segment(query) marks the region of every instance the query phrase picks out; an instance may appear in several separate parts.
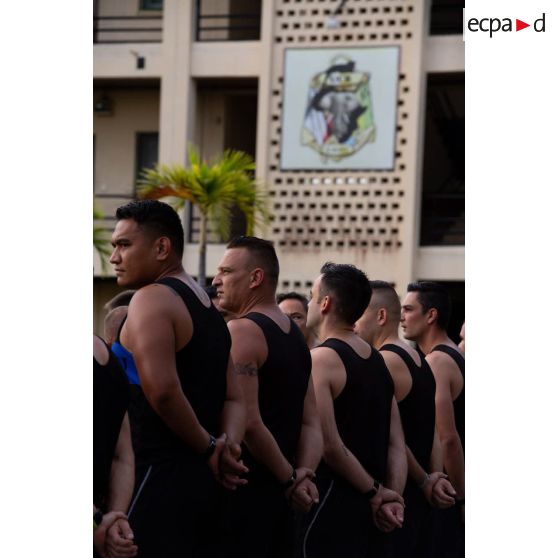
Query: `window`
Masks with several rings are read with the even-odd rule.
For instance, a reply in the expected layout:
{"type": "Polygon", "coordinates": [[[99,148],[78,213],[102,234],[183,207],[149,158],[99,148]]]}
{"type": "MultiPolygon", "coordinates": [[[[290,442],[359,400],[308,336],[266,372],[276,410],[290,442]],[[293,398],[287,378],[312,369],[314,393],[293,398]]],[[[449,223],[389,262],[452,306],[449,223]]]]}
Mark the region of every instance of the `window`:
{"type": "Polygon", "coordinates": [[[159,136],[158,132],[141,132],[136,134],[136,159],[135,180],[137,181],[140,177],[142,169],[147,168],[152,168],[158,161],[158,150],[159,136]]]}
{"type": "Polygon", "coordinates": [[[465,127],[464,108],[465,78],[462,72],[440,74],[436,73],[428,75],[422,187],[421,226],[420,245],[465,245],[465,127]]]}
{"type": "Polygon", "coordinates": [[[163,8],[163,0],[140,0],[140,10],[154,10],[161,11],[163,8]]]}

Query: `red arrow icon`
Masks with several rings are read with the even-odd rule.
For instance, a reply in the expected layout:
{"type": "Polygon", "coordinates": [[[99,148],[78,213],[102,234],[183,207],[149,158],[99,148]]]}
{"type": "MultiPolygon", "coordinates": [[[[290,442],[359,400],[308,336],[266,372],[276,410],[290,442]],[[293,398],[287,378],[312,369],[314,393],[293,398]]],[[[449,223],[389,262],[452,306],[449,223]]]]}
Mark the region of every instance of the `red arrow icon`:
{"type": "Polygon", "coordinates": [[[518,19],[516,19],[516,31],[519,31],[526,28],[530,26],[530,24],[524,22],[518,19]]]}

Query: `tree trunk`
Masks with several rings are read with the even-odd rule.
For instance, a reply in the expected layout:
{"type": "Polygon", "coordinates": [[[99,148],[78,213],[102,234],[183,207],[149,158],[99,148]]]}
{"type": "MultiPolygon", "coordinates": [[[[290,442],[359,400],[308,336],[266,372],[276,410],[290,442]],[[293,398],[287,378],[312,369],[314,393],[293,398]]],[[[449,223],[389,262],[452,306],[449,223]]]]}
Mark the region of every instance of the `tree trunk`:
{"type": "Polygon", "coordinates": [[[206,215],[202,212],[200,212],[201,215],[200,224],[199,257],[198,282],[202,287],[206,287],[206,255],[207,233],[207,219],[206,215]]]}

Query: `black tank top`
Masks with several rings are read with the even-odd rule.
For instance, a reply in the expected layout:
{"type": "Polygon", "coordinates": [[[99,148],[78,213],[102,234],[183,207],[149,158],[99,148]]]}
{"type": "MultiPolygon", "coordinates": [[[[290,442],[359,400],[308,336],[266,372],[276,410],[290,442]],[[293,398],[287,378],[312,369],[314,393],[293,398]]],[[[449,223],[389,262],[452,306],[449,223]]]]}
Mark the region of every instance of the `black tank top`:
{"type": "MultiPolygon", "coordinates": [[[[193,333],[190,342],[176,354],[176,367],[182,390],[193,409],[200,423],[207,431],[216,436],[220,434],[220,419],[226,393],[226,374],[231,344],[230,334],[222,317],[212,304],[209,308],[205,307],[193,291],[179,279],[167,277],[156,282],[168,286],[178,293],[190,313],[193,325],[193,333]]],[[[133,386],[130,419],[133,423],[137,466],[165,460],[177,455],[194,455],[193,451],[171,430],[151,407],[146,398],[140,385],[133,386]]]]}
{"type": "MultiPolygon", "coordinates": [[[[293,464],[301,430],[304,402],[311,371],[311,358],[309,349],[298,326],[290,319],[290,330],[286,334],[274,320],[259,312],[251,312],[244,317],[256,323],[265,336],[268,352],[267,359],[258,372],[259,391],[258,396],[259,407],[262,420],[275,439],[283,455],[293,464]]],[[[247,466],[251,469],[258,468],[263,474],[263,468],[258,466],[246,448],[247,466]]]]}
{"type": "Polygon", "coordinates": [[[454,417],[456,428],[461,440],[463,451],[465,453],[465,360],[463,355],[457,350],[447,345],[440,344],[434,347],[431,351],[440,351],[449,355],[457,364],[463,377],[463,388],[457,398],[453,401],[454,417]]]}
{"type": "MultiPolygon", "coordinates": [[[[341,359],[345,368],[347,378],[344,388],[334,401],[334,411],[337,428],[344,445],[352,452],[362,465],[373,477],[381,482],[386,482],[387,460],[390,432],[391,407],[394,390],[394,385],[388,370],[379,352],[373,348],[370,356],[366,359],[359,356],[350,345],[340,339],[330,338],[319,346],[334,349],[341,359]]],[[[321,475],[328,472],[328,468],[323,462],[320,471],[321,475]]]]}
{"type": "Polygon", "coordinates": [[[106,365],[101,365],[93,358],[93,500],[95,505],[106,511],[106,499],[108,495],[109,479],[113,456],[123,420],[128,404],[129,395],[126,377],[116,358],[109,349],[109,359],[106,365]]]}
{"type": "Polygon", "coordinates": [[[381,347],[379,351],[389,351],[397,354],[403,359],[410,373],[412,380],[412,387],[406,397],[398,403],[406,444],[409,448],[422,468],[428,471],[433,442],[435,426],[435,397],[436,383],[430,367],[422,355],[420,355],[421,366],[417,365],[410,354],[403,348],[394,344],[386,344],[381,347]]]}

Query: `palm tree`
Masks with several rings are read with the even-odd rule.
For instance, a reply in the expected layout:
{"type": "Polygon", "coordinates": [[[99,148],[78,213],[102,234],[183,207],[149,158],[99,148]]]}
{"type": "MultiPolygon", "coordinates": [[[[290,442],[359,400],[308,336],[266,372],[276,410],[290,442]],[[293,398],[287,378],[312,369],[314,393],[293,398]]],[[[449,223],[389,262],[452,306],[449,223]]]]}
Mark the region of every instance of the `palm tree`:
{"type": "Polygon", "coordinates": [[[246,218],[246,233],[252,235],[256,224],[267,224],[270,220],[270,215],[267,205],[267,196],[254,179],[253,174],[255,167],[253,159],[242,151],[228,150],[208,164],[201,160],[197,149],[193,146],[189,146],[188,153],[189,168],[179,165],[168,166],[160,164],[151,169],[143,169],[138,184],[138,193],[141,198],[157,199],[168,197],[175,198],[174,207],[179,210],[188,201],[198,207],[200,214],[200,229],[198,282],[204,287],[206,282],[206,250],[208,227],[224,239],[229,238],[230,233],[231,213],[236,205],[246,218]]]}

